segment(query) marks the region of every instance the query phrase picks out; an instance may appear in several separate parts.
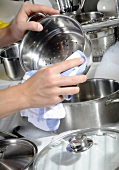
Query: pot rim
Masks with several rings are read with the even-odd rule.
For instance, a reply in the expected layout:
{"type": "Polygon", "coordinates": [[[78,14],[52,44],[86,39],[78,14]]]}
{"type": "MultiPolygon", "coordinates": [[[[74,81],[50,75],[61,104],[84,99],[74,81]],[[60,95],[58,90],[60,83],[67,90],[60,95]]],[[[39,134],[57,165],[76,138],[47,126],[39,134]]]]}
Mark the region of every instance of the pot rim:
{"type": "MultiPolygon", "coordinates": [[[[70,103],[66,102],[65,104],[63,101],[63,105],[68,106],[73,106],[80,105],[83,104],[81,103],[86,104],[94,102],[100,102],[98,101],[102,100],[106,99],[104,100],[108,99],[108,100],[112,98],[110,97],[118,93],[119,93],[119,88],[118,90],[106,96],[94,99],[93,99],[86,101],[76,102],[70,103]]],[[[107,80],[105,81],[109,80],[119,84],[119,82],[113,79],[107,79],[109,78],[105,79],[107,78],[89,78],[91,79],[87,79],[87,81],[98,80],[107,80]]]]}

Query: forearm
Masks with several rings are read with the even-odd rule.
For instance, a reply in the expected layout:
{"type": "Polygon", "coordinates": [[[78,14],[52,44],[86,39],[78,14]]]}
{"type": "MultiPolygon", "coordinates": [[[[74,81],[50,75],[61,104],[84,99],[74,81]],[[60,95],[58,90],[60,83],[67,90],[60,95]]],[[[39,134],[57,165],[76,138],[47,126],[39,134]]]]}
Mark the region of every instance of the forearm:
{"type": "Polygon", "coordinates": [[[22,85],[17,85],[17,86],[6,88],[8,89],[2,90],[0,92],[0,118],[7,116],[13,113],[15,113],[25,108],[27,108],[27,106],[25,98],[23,92],[23,87],[20,86],[22,85]],[[22,87],[22,91],[21,89],[22,87]]]}

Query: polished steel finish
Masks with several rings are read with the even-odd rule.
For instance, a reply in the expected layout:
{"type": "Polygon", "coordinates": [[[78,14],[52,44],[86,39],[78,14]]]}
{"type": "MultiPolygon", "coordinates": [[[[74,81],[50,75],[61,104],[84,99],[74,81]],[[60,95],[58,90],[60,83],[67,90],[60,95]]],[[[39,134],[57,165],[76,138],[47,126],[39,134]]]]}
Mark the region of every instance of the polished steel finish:
{"type": "Polygon", "coordinates": [[[72,8],[71,5],[70,0],[62,0],[64,1],[60,0],[56,0],[58,6],[58,10],[59,9],[61,14],[68,12],[72,12],[72,8]]]}
{"type": "Polygon", "coordinates": [[[26,169],[32,164],[35,157],[37,153],[37,148],[35,144],[28,140],[22,139],[3,139],[5,140],[0,140],[0,169],[3,170],[24,170],[26,169]]]}
{"type": "Polygon", "coordinates": [[[76,20],[80,23],[84,23],[92,20],[96,20],[95,19],[104,17],[104,13],[100,12],[86,12],[88,13],[84,13],[78,14],[76,16],[76,20]]]}
{"type": "Polygon", "coordinates": [[[3,49],[2,50],[0,54],[0,57],[4,66],[6,74],[11,80],[21,80],[23,78],[24,72],[20,64],[19,57],[19,43],[14,43],[16,44],[13,44],[3,49]]]}
{"type": "Polygon", "coordinates": [[[82,25],[83,31],[86,32],[97,30],[104,28],[113,27],[117,27],[119,24],[119,18],[114,18],[116,19],[111,19],[101,22],[96,22],[92,24],[82,25]]]}
{"type": "Polygon", "coordinates": [[[83,8],[85,1],[85,0],[82,1],[82,4],[80,0],[56,0],[57,6],[58,4],[58,8],[60,11],[60,13],[64,14],[70,12],[75,12],[73,11],[81,10],[83,8]]]}
{"type": "Polygon", "coordinates": [[[77,50],[81,50],[82,51],[84,50],[85,42],[85,36],[79,23],[75,20],[67,16],[63,15],[54,15],[46,17],[38,21],[43,25],[44,28],[43,31],[39,32],[33,32],[31,31],[27,32],[23,39],[21,43],[20,50],[20,61],[22,66],[25,71],[33,70],[37,70],[44,66],[48,66],[62,61],[64,60],[77,50]]]}
{"type": "Polygon", "coordinates": [[[66,148],[69,152],[73,152],[77,153],[86,151],[87,150],[93,145],[93,141],[91,139],[87,138],[88,137],[84,134],[79,134],[81,133],[77,134],[77,135],[72,137],[69,139],[69,143],[67,147],[66,148]]]}
{"type": "Polygon", "coordinates": [[[93,59],[92,52],[92,47],[90,39],[85,35],[85,42],[84,51],[83,51],[85,55],[87,58],[87,62],[85,72],[84,70],[83,74],[87,74],[92,64],[93,59]]]}
{"type": "Polygon", "coordinates": [[[119,120],[119,105],[118,103],[114,103],[107,105],[106,106],[106,101],[110,99],[115,99],[119,98],[119,83],[113,80],[103,79],[88,79],[85,83],[81,84],[79,84],[80,90],[81,91],[77,94],[72,96],[72,97],[71,101],[64,101],[63,104],[66,111],[66,115],[65,118],[61,119],[60,126],[58,130],[57,129],[57,133],[59,133],[70,130],[81,129],[96,127],[99,127],[113,123],[117,123],[119,120]]]}
{"type": "Polygon", "coordinates": [[[5,138],[17,138],[19,137],[7,131],[4,131],[0,130],[0,136],[4,137],[5,138]]]}
{"type": "Polygon", "coordinates": [[[88,32],[87,35],[91,42],[92,48],[93,61],[96,62],[102,61],[101,60],[103,56],[103,55],[107,49],[111,46],[115,44],[116,40],[116,36],[115,33],[114,28],[104,28],[106,29],[101,29],[97,31],[88,32]]]}

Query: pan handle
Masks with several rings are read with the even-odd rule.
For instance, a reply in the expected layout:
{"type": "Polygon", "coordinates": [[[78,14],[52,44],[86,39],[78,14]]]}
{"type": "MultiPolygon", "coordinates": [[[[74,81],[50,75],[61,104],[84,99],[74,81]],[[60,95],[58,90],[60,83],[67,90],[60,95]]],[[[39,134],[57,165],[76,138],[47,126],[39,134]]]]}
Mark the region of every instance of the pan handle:
{"type": "Polygon", "coordinates": [[[0,136],[1,136],[7,139],[12,138],[19,138],[19,137],[9,132],[0,130],[0,136]]]}
{"type": "Polygon", "coordinates": [[[105,105],[107,105],[115,103],[119,103],[119,98],[115,99],[110,99],[105,102],[105,105]]]}

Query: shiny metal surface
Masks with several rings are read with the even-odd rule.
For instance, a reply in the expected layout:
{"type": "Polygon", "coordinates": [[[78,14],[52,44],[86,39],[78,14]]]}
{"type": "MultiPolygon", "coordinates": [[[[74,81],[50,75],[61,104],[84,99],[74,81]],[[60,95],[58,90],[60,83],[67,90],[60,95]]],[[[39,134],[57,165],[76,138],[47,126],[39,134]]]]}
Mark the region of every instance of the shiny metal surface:
{"type": "Polygon", "coordinates": [[[53,15],[44,18],[38,21],[43,25],[44,28],[42,32],[34,32],[30,31],[26,33],[25,37],[24,37],[20,47],[20,61],[23,68],[26,71],[37,69],[39,69],[44,66],[48,66],[59,62],[64,60],[77,50],[79,50],[83,51],[84,49],[85,39],[84,34],[80,25],[77,21],[67,16],[63,15],[53,15]]]}
{"type": "Polygon", "coordinates": [[[19,45],[20,44],[17,43],[13,44],[3,49],[2,50],[0,53],[0,57],[4,66],[6,74],[11,80],[21,80],[24,74],[24,72],[20,64],[19,57],[19,45]]]}
{"type": "Polygon", "coordinates": [[[88,137],[84,134],[80,134],[80,133],[76,135],[75,135],[69,139],[69,145],[68,143],[66,150],[67,148],[67,151],[76,153],[81,152],[83,152],[87,150],[93,145],[93,141],[91,139],[87,138],[88,137]]]}
{"type": "Polygon", "coordinates": [[[119,120],[119,104],[117,103],[112,103],[108,105],[106,105],[106,101],[110,99],[115,99],[119,98],[119,83],[113,80],[103,79],[89,79],[84,83],[79,85],[80,89],[80,90],[79,94],[75,95],[73,95],[71,101],[64,101],[63,104],[65,108],[67,114],[66,114],[65,118],[61,119],[60,126],[56,133],[60,133],[66,131],[72,130],[89,128],[96,127],[100,127],[113,123],[117,123],[119,120]]]}
{"type": "Polygon", "coordinates": [[[111,19],[101,22],[96,22],[92,24],[82,25],[82,28],[84,32],[92,31],[97,30],[104,28],[113,27],[117,27],[119,24],[119,18],[114,18],[116,19],[111,19]]]}
{"type": "Polygon", "coordinates": [[[115,44],[116,40],[116,36],[115,33],[114,28],[104,28],[106,29],[101,29],[97,31],[88,32],[87,35],[91,42],[92,48],[93,61],[96,62],[102,61],[101,60],[103,56],[103,55],[107,49],[111,46],[115,44]]]}
{"type": "Polygon", "coordinates": [[[85,71],[82,73],[87,74],[90,69],[91,66],[93,61],[92,51],[92,47],[90,39],[86,36],[85,35],[85,40],[84,51],[83,51],[85,55],[87,58],[87,63],[85,71]]]}
{"type": "Polygon", "coordinates": [[[88,21],[94,20],[95,19],[104,17],[104,13],[100,12],[86,12],[88,13],[84,13],[78,14],[76,16],[76,20],[80,23],[84,23],[88,21]]]}
{"type": "Polygon", "coordinates": [[[4,140],[0,140],[0,169],[3,170],[23,170],[28,168],[32,163],[35,157],[37,152],[37,148],[35,144],[30,141],[23,139],[6,139],[4,140]]]}

